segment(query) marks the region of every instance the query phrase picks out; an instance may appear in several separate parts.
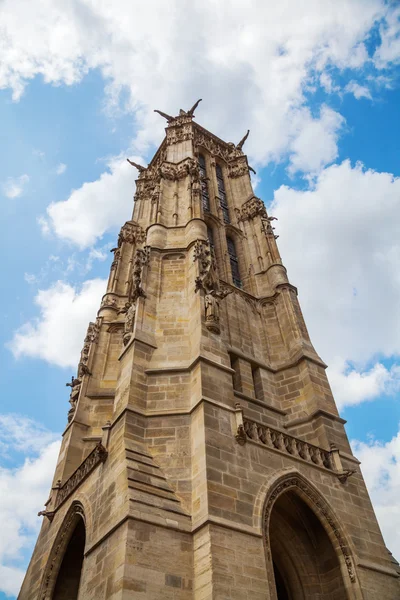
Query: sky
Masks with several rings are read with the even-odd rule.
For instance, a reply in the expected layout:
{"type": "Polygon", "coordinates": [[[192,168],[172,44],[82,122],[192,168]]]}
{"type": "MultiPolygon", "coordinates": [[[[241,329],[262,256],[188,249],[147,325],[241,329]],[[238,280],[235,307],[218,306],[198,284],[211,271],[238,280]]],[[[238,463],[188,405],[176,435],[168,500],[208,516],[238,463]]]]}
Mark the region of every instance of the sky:
{"type": "Polygon", "coordinates": [[[147,165],[163,137],[165,122],[152,110],[157,108],[173,115],[202,98],[195,120],[223,139],[237,143],[249,128],[251,132],[244,148],[257,174],[254,178],[255,191],[274,217],[279,247],[291,281],[296,287],[314,347],[329,367],[328,376],[356,456],[362,461],[362,469],[388,548],[400,559],[400,68],[400,2],[379,0],[256,0],[148,1],[96,0],[3,0],[0,6],[0,176],[2,280],[0,299],[0,372],[3,392],[0,410],[0,599],[16,597],[41,524],[37,514],[46,501],[69,406],[69,389],[64,385],[75,373],[88,321],[94,320],[104,288],[119,227],[131,216],[137,172],[125,160],[126,156],[147,165]]]}

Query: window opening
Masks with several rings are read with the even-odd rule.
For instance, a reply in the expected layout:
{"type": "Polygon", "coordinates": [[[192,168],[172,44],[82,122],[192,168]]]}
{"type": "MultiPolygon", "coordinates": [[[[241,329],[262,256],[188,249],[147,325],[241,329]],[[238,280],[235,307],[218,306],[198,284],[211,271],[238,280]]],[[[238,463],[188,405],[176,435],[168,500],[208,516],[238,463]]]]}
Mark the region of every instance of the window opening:
{"type": "Polygon", "coordinates": [[[236,253],[235,245],[232,239],[228,237],[227,240],[228,252],[229,256],[232,275],[233,282],[237,287],[242,288],[242,283],[239,270],[237,254],[236,253]]]}
{"type": "Polygon", "coordinates": [[[210,212],[210,204],[208,187],[207,182],[207,175],[205,158],[203,154],[199,154],[198,161],[200,178],[201,184],[202,206],[204,212],[210,212]]]}
{"type": "Polygon", "coordinates": [[[217,186],[220,205],[223,213],[223,219],[225,223],[230,223],[230,219],[228,206],[226,197],[226,193],[223,176],[222,169],[217,163],[216,168],[217,186]]]}

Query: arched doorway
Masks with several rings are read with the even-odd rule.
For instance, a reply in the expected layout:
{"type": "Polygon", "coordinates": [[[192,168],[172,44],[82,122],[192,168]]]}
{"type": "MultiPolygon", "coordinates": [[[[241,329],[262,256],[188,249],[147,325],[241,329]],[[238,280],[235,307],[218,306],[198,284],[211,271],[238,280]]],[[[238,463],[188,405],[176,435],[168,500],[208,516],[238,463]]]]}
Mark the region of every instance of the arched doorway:
{"type": "Polygon", "coordinates": [[[75,527],[70,538],[61,563],[56,580],[52,600],[77,600],[78,598],[81,575],[84,556],[85,541],[86,539],[85,527],[83,519],[79,517],[75,527]]]}
{"type": "Polygon", "coordinates": [[[275,589],[277,600],[338,600],[343,600],[348,597],[346,591],[337,554],[325,529],[316,515],[302,498],[298,495],[294,489],[289,489],[277,497],[273,505],[269,520],[269,542],[275,582],[275,589]]]}

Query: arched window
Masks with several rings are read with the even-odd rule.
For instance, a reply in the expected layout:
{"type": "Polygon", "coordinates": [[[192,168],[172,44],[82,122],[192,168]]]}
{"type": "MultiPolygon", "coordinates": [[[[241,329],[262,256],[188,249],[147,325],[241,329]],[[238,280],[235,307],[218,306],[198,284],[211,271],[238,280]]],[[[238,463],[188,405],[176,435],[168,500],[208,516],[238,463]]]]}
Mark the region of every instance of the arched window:
{"type": "Polygon", "coordinates": [[[228,206],[227,202],[224,182],[223,175],[221,167],[217,163],[216,168],[217,186],[219,199],[223,214],[223,219],[225,223],[230,223],[230,219],[228,206]]]}
{"type": "Polygon", "coordinates": [[[228,251],[230,262],[232,277],[234,285],[240,288],[242,287],[242,283],[239,270],[237,254],[236,253],[235,244],[233,240],[229,237],[227,237],[227,243],[228,251]]]}
{"type": "Polygon", "coordinates": [[[207,182],[207,178],[206,165],[205,158],[203,154],[199,154],[198,161],[201,184],[202,200],[203,212],[210,212],[210,204],[208,187],[207,182]]]}

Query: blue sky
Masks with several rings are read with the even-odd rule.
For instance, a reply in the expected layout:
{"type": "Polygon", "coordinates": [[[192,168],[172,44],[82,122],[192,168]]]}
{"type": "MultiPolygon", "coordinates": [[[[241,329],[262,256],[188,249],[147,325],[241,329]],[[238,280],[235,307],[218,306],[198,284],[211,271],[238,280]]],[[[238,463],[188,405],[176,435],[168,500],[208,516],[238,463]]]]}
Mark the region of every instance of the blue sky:
{"type": "Polygon", "coordinates": [[[329,378],[356,454],[363,462],[364,474],[389,548],[400,557],[400,468],[398,460],[400,449],[400,148],[400,12],[398,4],[377,0],[309,1],[305,7],[294,0],[275,6],[273,2],[229,3],[195,2],[183,9],[155,1],[90,5],[90,1],[76,0],[70,5],[42,0],[34,8],[25,0],[6,1],[2,6],[2,19],[7,35],[1,43],[4,59],[0,73],[0,196],[2,220],[3,292],[0,296],[1,333],[0,358],[3,395],[0,418],[0,489],[0,517],[7,525],[0,547],[0,598],[15,598],[41,522],[35,516],[46,500],[61,433],[66,423],[69,393],[65,385],[75,371],[87,323],[94,319],[111,262],[110,252],[121,224],[131,216],[136,171],[124,162],[126,155],[146,164],[163,136],[165,122],[152,112],[155,107],[173,114],[202,97],[196,120],[227,141],[238,141],[249,127],[252,132],[244,148],[257,171],[256,192],[278,219],[275,224],[280,249],[292,283],[298,286],[300,300],[314,345],[328,365],[329,378]]]}

